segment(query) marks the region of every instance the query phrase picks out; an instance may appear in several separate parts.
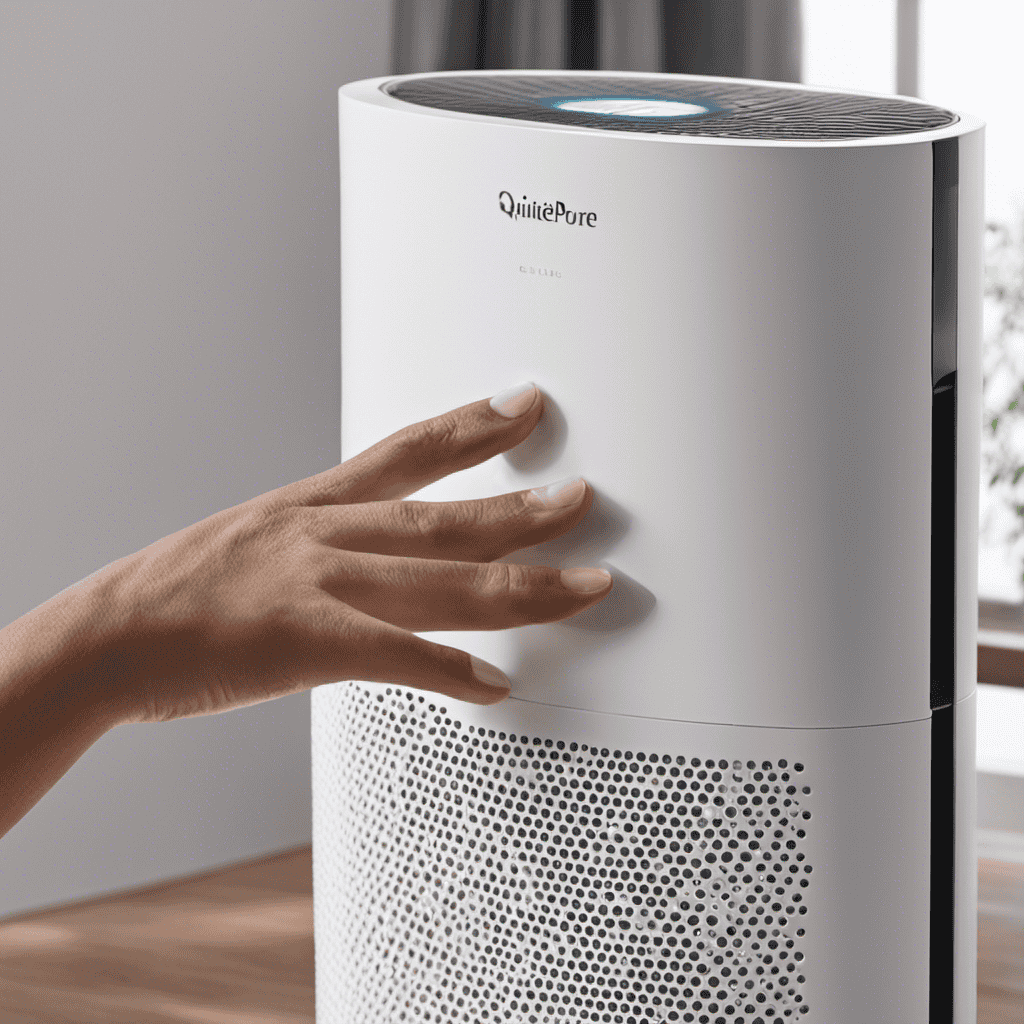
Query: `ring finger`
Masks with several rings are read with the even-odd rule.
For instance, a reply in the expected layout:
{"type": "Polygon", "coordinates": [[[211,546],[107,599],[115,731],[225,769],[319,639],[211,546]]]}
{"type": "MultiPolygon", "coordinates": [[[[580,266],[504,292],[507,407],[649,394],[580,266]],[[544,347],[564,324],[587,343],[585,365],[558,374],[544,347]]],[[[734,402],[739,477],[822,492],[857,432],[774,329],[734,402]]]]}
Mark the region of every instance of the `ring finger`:
{"type": "Polygon", "coordinates": [[[319,585],[323,590],[354,608],[412,632],[447,630],[494,630],[559,620],[578,612],[606,596],[611,587],[611,574],[595,569],[565,569],[494,562],[480,563],[425,559],[328,549],[331,555],[320,562],[319,585]]]}

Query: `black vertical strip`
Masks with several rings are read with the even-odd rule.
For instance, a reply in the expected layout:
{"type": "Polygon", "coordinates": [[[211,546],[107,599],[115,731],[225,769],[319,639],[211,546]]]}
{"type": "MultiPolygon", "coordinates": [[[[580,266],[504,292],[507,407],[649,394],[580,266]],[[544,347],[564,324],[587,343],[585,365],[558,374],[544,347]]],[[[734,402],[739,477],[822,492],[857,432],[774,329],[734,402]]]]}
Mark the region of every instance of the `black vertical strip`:
{"type": "Polygon", "coordinates": [[[477,0],[476,10],[475,47],[473,69],[484,69],[488,67],[487,52],[488,4],[488,0],[477,0]]]}
{"type": "Polygon", "coordinates": [[[933,142],[932,263],[932,479],[930,704],[932,709],[931,734],[930,993],[929,1024],[953,1024],[955,947],[954,915],[955,907],[955,609],[957,338],[957,294],[958,138],[933,142]]]}
{"type": "Polygon", "coordinates": [[[565,60],[565,68],[569,70],[595,70],[598,66],[598,21],[596,0],[568,0],[566,5],[565,60]]]}
{"type": "Polygon", "coordinates": [[[931,803],[932,813],[931,836],[930,949],[930,985],[929,1024],[954,1024],[953,1013],[955,953],[954,937],[955,883],[955,704],[931,712],[931,803]]]}
{"type": "Polygon", "coordinates": [[[930,705],[933,710],[953,704],[955,693],[955,535],[956,501],[956,371],[944,376],[933,390],[932,415],[932,490],[931,499],[932,527],[931,532],[930,705]]]}
{"type": "Polygon", "coordinates": [[[931,654],[931,708],[941,708],[954,702],[955,630],[956,391],[957,291],[958,140],[954,138],[933,142],[932,261],[932,374],[933,394],[932,417],[931,654]]]}

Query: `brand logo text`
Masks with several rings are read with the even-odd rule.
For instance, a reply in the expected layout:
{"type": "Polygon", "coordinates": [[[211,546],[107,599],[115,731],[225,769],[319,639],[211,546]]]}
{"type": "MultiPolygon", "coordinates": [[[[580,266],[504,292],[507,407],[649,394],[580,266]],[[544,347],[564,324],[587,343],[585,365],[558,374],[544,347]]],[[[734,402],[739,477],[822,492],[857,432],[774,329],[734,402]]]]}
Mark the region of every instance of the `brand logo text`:
{"type": "Polygon", "coordinates": [[[510,192],[502,190],[499,194],[499,209],[513,221],[521,218],[539,220],[557,224],[560,223],[571,226],[587,226],[592,228],[596,226],[597,213],[572,210],[567,209],[562,201],[550,202],[530,201],[527,196],[523,196],[521,201],[515,200],[510,192]]]}

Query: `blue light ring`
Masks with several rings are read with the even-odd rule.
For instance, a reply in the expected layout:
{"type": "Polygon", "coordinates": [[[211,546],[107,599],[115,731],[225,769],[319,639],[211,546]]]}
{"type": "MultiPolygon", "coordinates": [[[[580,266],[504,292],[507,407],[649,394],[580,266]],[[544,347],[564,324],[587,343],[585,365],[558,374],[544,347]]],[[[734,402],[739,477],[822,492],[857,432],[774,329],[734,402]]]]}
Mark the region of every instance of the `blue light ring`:
{"type": "Polygon", "coordinates": [[[623,95],[569,95],[549,97],[536,97],[531,100],[538,105],[547,107],[568,116],[590,116],[631,121],[668,122],[683,120],[702,119],[723,112],[732,112],[731,108],[722,105],[703,95],[674,96],[658,94],[649,96],[623,95]],[[633,102],[646,102],[659,101],[673,103],[689,103],[707,108],[704,112],[687,114],[669,115],[643,115],[586,111],[564,110],[558,105],[565,102],[601,102],[611,100],[627,100],[633,102]]]}

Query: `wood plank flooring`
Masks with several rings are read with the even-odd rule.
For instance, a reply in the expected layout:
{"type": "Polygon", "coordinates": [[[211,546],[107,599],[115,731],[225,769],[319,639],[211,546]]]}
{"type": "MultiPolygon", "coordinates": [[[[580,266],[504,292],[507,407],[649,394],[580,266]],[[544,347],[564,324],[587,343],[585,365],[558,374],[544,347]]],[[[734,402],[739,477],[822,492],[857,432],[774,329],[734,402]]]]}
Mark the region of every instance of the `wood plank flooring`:
{"type": "MultiPolygon", "coordinates": [[[[157,886],[0,920],[0,1022],[13,1024],[314,1024],[314,989],[311,849],[308,845],[280,855],[157,886]]],[[[979,1024],[1020,1024],[1024,1018],[1024,865],[982,860],[979,866],[979,1024]]]]}
{"type": "Polygon", "coordinates": [[[179,881],[8,919],[0,924],[0,1020],[5,1024],[311,1024],[314,1020],[314,986],[311,846],[287,853],[179,881]]]}
{"type": "Polygon", "coordinates": [[[979,860],[979,892],[978,1024],[1021,1024],[1024,1020],[1024,864],[979,860]]]}

